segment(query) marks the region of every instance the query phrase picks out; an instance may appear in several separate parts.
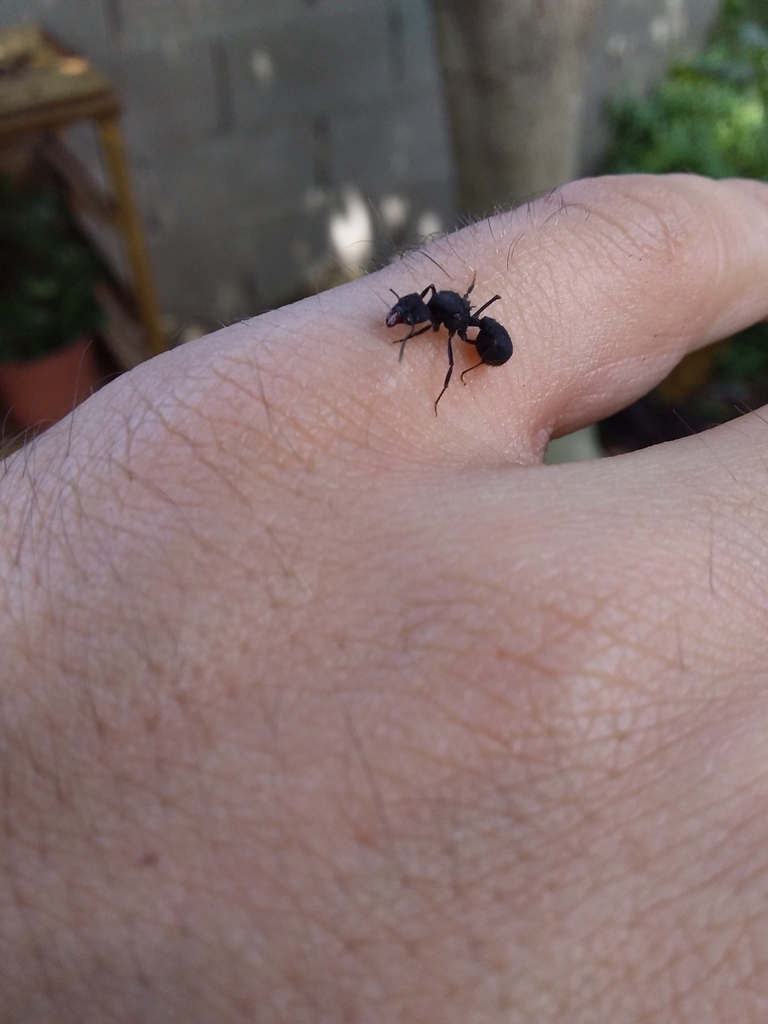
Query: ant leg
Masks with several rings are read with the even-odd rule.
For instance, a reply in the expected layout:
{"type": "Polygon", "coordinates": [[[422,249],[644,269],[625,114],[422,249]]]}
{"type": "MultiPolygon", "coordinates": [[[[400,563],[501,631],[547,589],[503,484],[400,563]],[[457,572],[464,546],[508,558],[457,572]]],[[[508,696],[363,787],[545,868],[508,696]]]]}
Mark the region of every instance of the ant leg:
{"type": "Polygon", "coordinates": [[[400,349],[398,359],[398,361],[402,361],[406,342],[412,338],[424,333],[426,331],[433,325],[429,324],[417,331],[415,329],[415,325],[412,327],[410,333],[400,340],[396,339],[391,344],[400,344],[400,349]]]}
{"type": "Polygon", "coordinates": [[[434,284],[430,284],[421,292],[419,297],[423,300],[427,293],[431,290],[433,299],[436,294],[436,289],[434,284]]]}
{"type": "Polygon", "coordinates": [[[484,364],[483,359],[461,373],[460,378],[463,384],[466,386],[466,382],[464,378],[466,374],[484,364]]]}
{"type": "Polygon", "coordinates": [[[501,296],[497,294],[490,299],[482,306],[473,313],[472,316],[473,319],[477,319],[482,312],[495,301],[499,300],[501,296]]]}
{"type": "Polygon", "coordinates": [[[437,407],[440,400],[447,389],[451,379],[454,367],[454,359],[452,347],[452,335],[448,340],[448,348],[449,368],[445,378],[443,387],[434,404],[435,411],[435,415],[438,416],[437,407]]]}

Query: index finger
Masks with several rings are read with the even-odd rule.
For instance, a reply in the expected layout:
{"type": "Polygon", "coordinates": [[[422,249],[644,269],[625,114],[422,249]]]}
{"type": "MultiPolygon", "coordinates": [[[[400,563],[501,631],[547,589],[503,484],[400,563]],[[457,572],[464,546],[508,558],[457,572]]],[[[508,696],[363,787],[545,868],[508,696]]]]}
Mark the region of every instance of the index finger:
{"type": "Polygon", "coordinates": [[[533,464],[540,461],[550,438],[605,417],[651,389],[688,352],[768,316],[768,186],[755,182],[710,180],[687,175],[661,176],[634,175],[581,180],[529,205],[467,227],[363,279],[257,318],[204,341],[197,358],[215,366],[218,398],[230,412],[241,407],[251,423],[253,402],[261,403],[272,424],[340,452],[340,444],[414,462],[485,460],[533,464]],[[501,297],[484,313],[508,330],[515,352],[502,366],[481,365],[461,383],[460,373],[479,360],[473,344],[454,338],[456,372],[435,416],[434,404],[447,372],[447,329],[428,330],[410,341],[400,362],[396,345],[410,329],[384,323],[397,295],[420,293],[430,285],[462,295],[476,282],[470,297],[475,310],[496,294],[501,297]]]}

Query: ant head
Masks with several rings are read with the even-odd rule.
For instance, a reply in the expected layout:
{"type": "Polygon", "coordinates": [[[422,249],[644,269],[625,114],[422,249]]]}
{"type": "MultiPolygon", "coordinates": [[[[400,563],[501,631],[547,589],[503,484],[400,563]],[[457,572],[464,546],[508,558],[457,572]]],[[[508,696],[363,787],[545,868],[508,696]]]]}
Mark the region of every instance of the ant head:
{"type": "Polygon", "coordinates": [[[389,289],[398,301],[388,312],[386,318],[386,326],[391,327],[403,323],[401,303],[400,304],[401,296],[391,288],[389,289]]]}
{"type": "Polygon", "coordinates": [[[410,301],[414,296],[401,296],[391,288],[389,289],[398,301],[389,311],[386,318],[386,326],[391,327],[403,323],[408,323],[407,314],[410,307],[410,301]]]}
{"type": "Polygon", "coordinates": [[[390,289],[398,300],[389,311],[386,318],[386,326],[391,327],[401,323],[411,326],[430,320],[430,311],[423,301],[422,296],[416,292],[400,297],[394,290],[390,289]]]}

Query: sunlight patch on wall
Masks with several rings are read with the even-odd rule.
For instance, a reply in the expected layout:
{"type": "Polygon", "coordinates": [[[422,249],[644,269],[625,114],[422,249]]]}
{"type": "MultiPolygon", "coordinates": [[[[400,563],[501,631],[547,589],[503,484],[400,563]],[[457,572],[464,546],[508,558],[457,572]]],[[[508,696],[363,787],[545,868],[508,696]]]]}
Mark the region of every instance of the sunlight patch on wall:
{"type": "Polygon", "coordinates": [[[353,186],[345,186],[341,192],[341,208],[331,214],[329,220],[329,233],[332,252],[345,271],[352,277],[362,276],[369,267],[372,259],[374,246],[372,221],[369,207],[359,190],[353,186]]]}

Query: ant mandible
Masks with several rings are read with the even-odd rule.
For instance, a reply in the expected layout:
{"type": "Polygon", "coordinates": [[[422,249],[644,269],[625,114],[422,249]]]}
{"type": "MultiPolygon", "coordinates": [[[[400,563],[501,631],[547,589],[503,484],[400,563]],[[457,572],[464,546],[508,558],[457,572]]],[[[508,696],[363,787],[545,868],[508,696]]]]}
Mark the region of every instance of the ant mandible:
{"type": "Polygon", "coordinates": [[[484,363],[495,366],[502,365],[512,356],[513,347],[509,334],[501,324],[489,317],[480,318],[479,314],[500,298],[498,294],[494,296],[473,313],[469,298],[476,282],[474,277],[464,296],[449,290],[437,291],[434,284],[430,284],[420,293],[411,293],[402,297],[390,289],[399,301],[388,311],[385,324],[390,327],[403,323],[410,327],[409,334],[393,343],[400,344],[399,360],[402,360],[407,341],[431,329],[437,331],[443,325],[449,332],[447,346],[449,365],[443,387],[434,404],[436,416],[438,403],[447,389],[453,374],[454,364],[452,341],[456,334],[465,342],[475,346],[481,361],[461,374],[462,382],[466,373],[484,363]],[[466,335],[470,327],[478,329],[478,334],[473,340],[466,335]],[[431,298],[425,303],[424,298],[431,291],[431,298]],[[416,326],[423,323],[427,324],[416,331],[416,326]]]}

